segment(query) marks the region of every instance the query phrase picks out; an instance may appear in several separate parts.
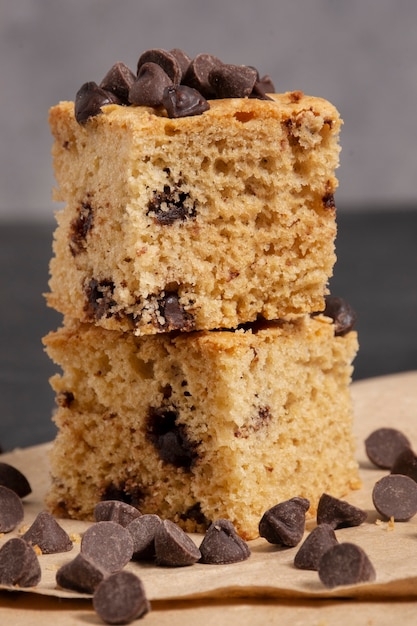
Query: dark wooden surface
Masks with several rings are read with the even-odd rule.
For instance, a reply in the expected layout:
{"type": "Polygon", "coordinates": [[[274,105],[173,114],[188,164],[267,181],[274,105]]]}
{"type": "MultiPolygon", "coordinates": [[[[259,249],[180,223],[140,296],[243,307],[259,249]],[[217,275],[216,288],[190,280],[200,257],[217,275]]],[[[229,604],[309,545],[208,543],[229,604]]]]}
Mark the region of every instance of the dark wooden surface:
{"type": "MultiPolygon", "coordinates": [[[[342,212],[338,215],[337,262],[330,288],[333,294],[345,297],[356,310],[358,315],[357,328],[361,345],[359,354],[355,362],[355,379],[359,379],[417,369],[417,211],[413,209],[390,211],[368,211],[342,212]]],[[[1,296],[0,317],[0,445],[4,451],[45,442],[54,437],[55,430],[50,418],[55,403],[47,380],[56,370],[43,351],[41,337],[60,324],[60,316],[46,307],[42,294],[47,290],[48,264],[51,253],[53,223],[3,222],[0,226],[1,296]]]]}

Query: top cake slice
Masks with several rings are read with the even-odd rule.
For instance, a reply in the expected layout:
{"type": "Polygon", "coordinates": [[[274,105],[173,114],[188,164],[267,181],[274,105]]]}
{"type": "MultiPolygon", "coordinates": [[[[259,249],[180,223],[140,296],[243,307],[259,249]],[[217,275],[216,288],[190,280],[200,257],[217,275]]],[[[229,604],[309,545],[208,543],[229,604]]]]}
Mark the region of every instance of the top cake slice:
{"type": "Polygon", "coordinates": [[[48,304],[67,316],[108,328],[142,335],[177,330],[232,328],[260,317],[275,319],[322,310],[335,259],[334,244],[336,231],[334,197],[339,153],[338,139],[341,121],[335,107],[323,99],[294,92],[272,95],[270,101],[251,98],[230,98],[210,101],[210,109],[201,114],[177,119],[167,117],[165,109],[113,104],[102,107],[102,112],[81,125],[75,119],[73,102],[62,102],[50,110],[50,124],[55,140],[53,148],[54,168],[58,186],[54,198],[66,204],[57,215],[48,304]]]}

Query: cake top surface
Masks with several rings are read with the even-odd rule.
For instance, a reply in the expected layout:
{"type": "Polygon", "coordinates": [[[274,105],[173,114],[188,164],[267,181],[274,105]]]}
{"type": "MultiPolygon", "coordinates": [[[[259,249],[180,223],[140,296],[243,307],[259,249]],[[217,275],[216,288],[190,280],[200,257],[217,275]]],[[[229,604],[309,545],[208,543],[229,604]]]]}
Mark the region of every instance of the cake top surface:
{"type": "MultiPolygon", "coordinates": [[[[79,125],[83,125],[103,112],[110,113],[123,107],[124,118],[141,116],[145,119],[166,118],[187,118],[204,115],[220,118],[228,114],[238,116],[238,110],[242,111],[239,121],[248,121],[254,117],[273,116],[278,104],[282,112],[289,115],[296,110],[318,109],[321,114],[333,119],[339,117],[335,108],[324,99],[305,96],[300,90],[277,95],[270,75],[261,76],[254,66],[227,64],[212,54],[199,54],[192,59],[182,50],[149,49],[142,53],[137,63],[136,74],[122,62],[115,63],[99,83],[92,81],[84,83],[77,92],[74,103],[74,116],[79,125]],[[134,111],[134,116],[128,114],[134,111]]],[[[71,104],[65,104],[68,112],[71,104]]]]}

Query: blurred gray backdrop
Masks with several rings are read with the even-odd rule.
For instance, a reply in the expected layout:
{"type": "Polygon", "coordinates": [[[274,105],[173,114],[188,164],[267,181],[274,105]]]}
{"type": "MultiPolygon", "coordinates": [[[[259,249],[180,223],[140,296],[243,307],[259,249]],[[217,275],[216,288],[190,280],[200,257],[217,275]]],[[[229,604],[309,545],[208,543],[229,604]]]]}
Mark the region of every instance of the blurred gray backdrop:
{"type": "Polygon", "coordinates": [[[53,179],[50,156],[51,139],[47,123],[48,108],[58,100],[73,99],[78,88],[87,80],[99,81],[115,61],[124,61],[134,70],[140,53],[149,47],[181,47],[191,56],[201,52],[214,53],[226,62],[253,65],[273,78],[277,91],[299,90],[327,98],[337,106],[344,120],[339,190],[336,198],[339,209],[344,211],[366,206],[394,208],[399,205],[415,206],[417,177],[417,2],[413,0],[17,0],[0,0],[0,217],[52,218],[51,190],[53,179]]]}

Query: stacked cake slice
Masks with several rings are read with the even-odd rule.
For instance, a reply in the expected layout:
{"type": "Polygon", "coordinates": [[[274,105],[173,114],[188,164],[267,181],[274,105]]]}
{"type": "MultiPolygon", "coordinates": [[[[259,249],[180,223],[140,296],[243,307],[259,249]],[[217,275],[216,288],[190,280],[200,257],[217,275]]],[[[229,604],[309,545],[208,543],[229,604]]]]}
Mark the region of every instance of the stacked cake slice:
{"type": "MultiPolygon", "coordinates": [[[[265,97],[234,97],[210,100],[199,114],[174,117],[162,106],[129,105],[106,100],[97,113],[80,121],[79,103],[62,102],[50,110],[50,123],[55,140],[53,151],[58,200],[66,203],[57,216],[48,303],[65,316],[62,328],[44,338],[48,354],[63,370],[51,380],[59,404],[55,415],[58,431],[51,458],[53,484],[47,501],[54,513],[89,519],[98,500],[116,498],[135,504],[144,513],[155,513],[178,522],[189,531],[202,530],[218,516],[230,519],[244,538],[256,537],[261,513],[279,501],[296,495],[310,498],[313,510],[323,490],[339,496],[359,484],[351,431],[352,413],[349,385],[357,344],[356,333],[328,305],[324,315],[327,284],[334,266],[336,168],[338,164],[340,118],[332,104],[297,92],[265,97]]],[[[101,88],[89,83],[96,98],[101,88]]]]}

